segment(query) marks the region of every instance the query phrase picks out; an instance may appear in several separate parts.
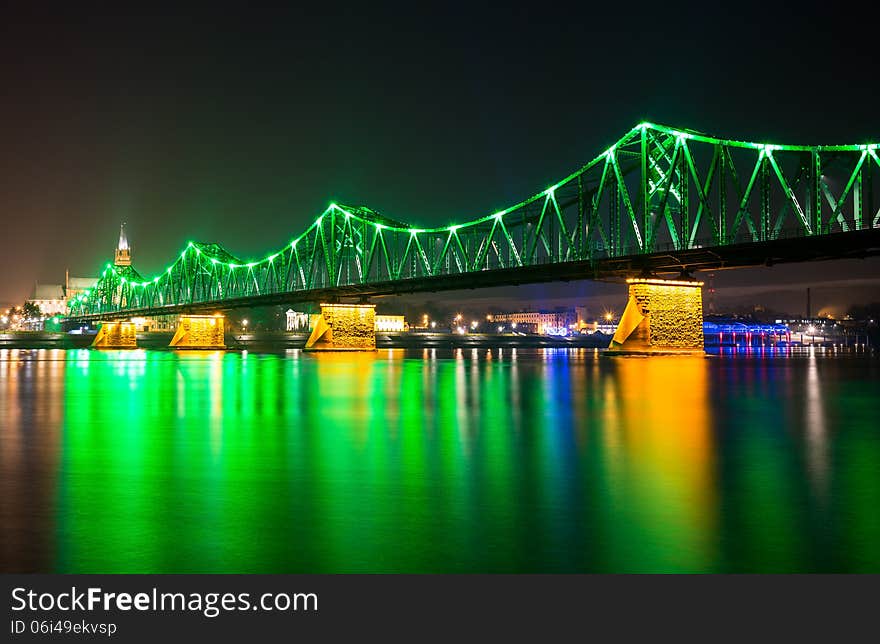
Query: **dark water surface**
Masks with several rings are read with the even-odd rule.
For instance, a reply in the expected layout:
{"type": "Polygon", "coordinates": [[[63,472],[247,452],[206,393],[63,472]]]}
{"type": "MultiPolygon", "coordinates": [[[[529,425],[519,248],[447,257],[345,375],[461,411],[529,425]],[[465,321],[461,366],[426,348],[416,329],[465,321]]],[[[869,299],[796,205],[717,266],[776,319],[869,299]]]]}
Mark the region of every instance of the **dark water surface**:
{"type": "Polygon", "coordinates": [[[587,349],[504,349],[486,350],[381,350],[375,354],[337,354],[60,350],[0,350],[0,570],[7,571],[84,572],[263,572],[880,571],[880,359],[866,354],[836,354],[831,350],[683,358],[609,358],[587,349]]]}

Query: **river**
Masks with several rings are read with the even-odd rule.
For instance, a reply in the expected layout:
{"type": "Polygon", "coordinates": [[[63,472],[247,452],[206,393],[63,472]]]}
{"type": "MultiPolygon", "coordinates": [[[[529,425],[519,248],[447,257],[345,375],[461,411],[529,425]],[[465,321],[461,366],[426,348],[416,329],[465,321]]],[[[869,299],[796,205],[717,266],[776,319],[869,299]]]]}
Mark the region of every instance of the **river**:
{"type": "Polygon", "coordinates": [[[4,572],[116,573],[249,572],[880,572],[880,358],[871,353],[812,348],[689,357],[611,358],[594,349],[504,348],[467,349],[381,349],[373,354],[229,351],[0,349],[0,569],[4,572]]]}

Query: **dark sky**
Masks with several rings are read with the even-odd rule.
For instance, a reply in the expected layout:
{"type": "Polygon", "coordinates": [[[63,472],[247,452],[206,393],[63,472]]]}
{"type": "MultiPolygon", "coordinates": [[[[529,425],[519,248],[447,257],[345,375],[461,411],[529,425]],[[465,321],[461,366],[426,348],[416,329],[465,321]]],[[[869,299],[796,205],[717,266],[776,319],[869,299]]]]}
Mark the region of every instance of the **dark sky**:
{"type": "MultiPolygon", "coordinates": [[[[584,163],[644,118],[732,138],[793,143],[851,143],[880,139],[877,105],[876,30],[853,14],[835,16],[832,3],[799,3],[796,11],[735,3],[698,3],[695,8],[659,2],[641,10],[627,2],[617,10],[582,1],[568,9],[554,3],[531,3],[532,9],[481,8],[478,3],[386,8],[371,3],[358,10],[217,8],[184,14],[91,13],[79,5],[0,16],[0,215],[5,233],[0,242],[0,301],[23,301],[36,281],[62,282],[66,267],[75,275],[94,274],[111,257],[120,221],[127,221],[135,264],[145,276],[163,268],[188,239],[220,242],[240,257],[261,257],[306,227],[331,200],[368,205],[397,219],[430,225],[482,216],[530,195],[584,163]]],[[[878,261],[800,266],[784,279],[798,286],[826,279],[840,301],[879,293],[878,261]]],[[[717,277],[718,287],[766,288],[769,272],[751,271],[717,277]]],[[[560,297],[588,297],[594,287],[587,283],[555,288],[560,297]]],[[[504,300],[511,291],[484,294],[504,300]]]]}

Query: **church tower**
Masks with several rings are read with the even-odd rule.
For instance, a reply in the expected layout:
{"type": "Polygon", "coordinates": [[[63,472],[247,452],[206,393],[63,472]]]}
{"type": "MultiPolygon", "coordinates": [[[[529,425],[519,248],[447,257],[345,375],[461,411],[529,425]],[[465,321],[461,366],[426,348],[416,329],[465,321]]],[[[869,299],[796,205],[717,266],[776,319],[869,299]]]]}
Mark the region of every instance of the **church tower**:
{"type": "Polygon", "coordinates": [[[125,233],[124,228],[124,222],[120,228],[119,242],[115,251],[115,258],[114,262],[115,266],[131,266],[131,253],[125,233]]]}

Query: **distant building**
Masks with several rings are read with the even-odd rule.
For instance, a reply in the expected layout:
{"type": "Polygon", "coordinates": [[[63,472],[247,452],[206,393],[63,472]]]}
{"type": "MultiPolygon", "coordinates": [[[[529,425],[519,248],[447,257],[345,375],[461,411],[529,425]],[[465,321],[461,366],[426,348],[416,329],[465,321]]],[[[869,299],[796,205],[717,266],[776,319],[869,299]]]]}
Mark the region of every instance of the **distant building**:
{"type": "Polygon", "coordinates": [[[97,277],[71,277],[67,271],[66,273],[65,286],[65,297],[69,300],[76,297],[81,294],[92,289],[97,285],[98,279],[97,277]]]}
{"type": "Polygon", "coordinates": [[[27,301],[39,308],[42,315],[41,319],[31,321],[27,323],[28,328],[42,328],[42,319],[67,314],[68,302],[71,298],[93,287],[97,282],[97,278],[90,278],[70,277],[66,273],[65,284],[45,284],[35,283],[33,295],[27,301]]]}
{"type": "MultiPolygon", "coordinates": [[[[35,284],[33,296],[27,301],[39,307],[43,318],[66,315],[68,311],[68,301],[96,288],[98,281],[98,277],[71,277],[66,270],[64,284],[35,284]]],[[[120,236],[114,256],[114,269],[119,274],[134,281],[143,281],[140,276],[131,265],[131,250],[122,224],[120,228],[120,236]]],[[[166,328],[168,325],[164,319],[159,321],[151,320],[146,320],[143,327],[152,327],[166,328]]],[[[44,320],[40,319],[28,324],[41,328],[44,320]]]]}
{"type": "Polygon", "coordinates": [[[288,309],[286,312],[286,330],[290,332],[305,332],[309,331],[310,325],[310,318],[309,314],[288,309]]]}
{"type": "Polygon", "coordinates": [[[114,263],[115,266],[131,266],[131,252],[124,229],[124,222],[120,227],[120,233],[119,240],[116,250],[115,248],[114,263]]]}
{"type": "Polygon", "coordinates": [[[132,260],[131,249],[124,230],[124,222],[120,227],[120,233],[118,243],[114,255],[114,263],[113,270],[121,277],[131,282],[143,282],[144,278],[141,275],[132,265],[132,260]]]}
{"type": "Polygon", "coordinates": [[[586,306],[575,306],[576,327],[577,331],[581,331],[591,326],[588,322],[588,312],[586,306]]]}
{"type": "Polygon", "coordinates": [[[379,332],[404,332],[406,328],[405,316],[401,315],[377,315],[375,317],[375,330],[379,332]]]}
{"type": "Polygon", "coordinates": [[[517,330],[550,335],[566,335],[577,322],[577,316],[575,310],[561,309],[555,312],[541,311],[528,311],[492,314],[489,321],[497,324],[508,325],[517,330]]]}
{"type": "Polygon", "coordinates": [[[171,315],[161,315],[149,317],[132,317],[131,321],[135,326],[137,332],[166,332],[173,331],[176,327],[178,317],[175,313],[171,315]]]}
{"type": "Polygon", "coordinates": [[[66,314],[67,308],[67,299],[65,295],[63,285],[59,284],[42,284],[36,283],[33,296],[27,301],[39,307],[44,317],[48,317],[66,314]]]}

